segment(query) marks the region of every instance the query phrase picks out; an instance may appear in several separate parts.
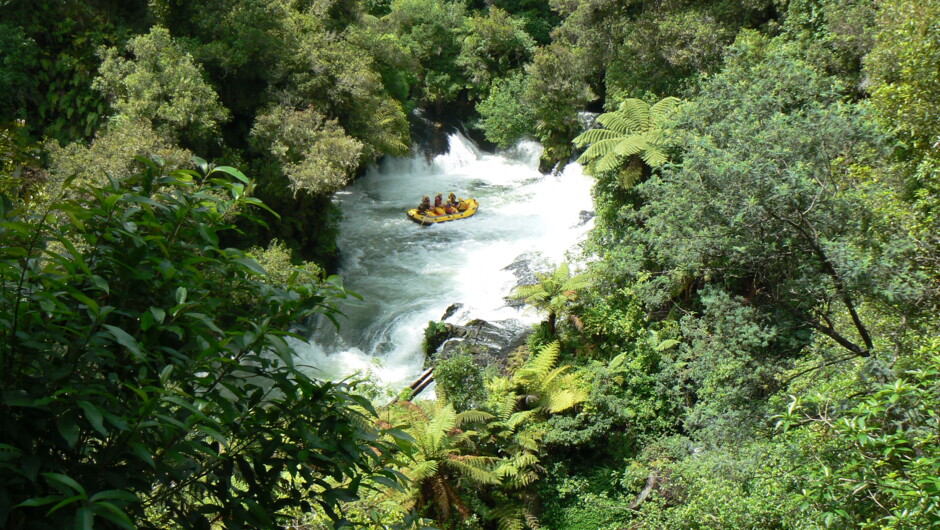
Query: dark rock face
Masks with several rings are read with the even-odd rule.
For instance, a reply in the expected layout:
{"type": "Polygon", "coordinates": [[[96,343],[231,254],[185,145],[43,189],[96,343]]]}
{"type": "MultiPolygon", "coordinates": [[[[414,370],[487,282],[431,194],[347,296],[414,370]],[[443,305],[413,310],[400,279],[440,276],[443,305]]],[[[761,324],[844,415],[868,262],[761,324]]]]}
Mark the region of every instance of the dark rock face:
{"type": "Polygon", "coordinates": [[[459,310],[463,307],[463,303],[455,303],[446,308],[445,312],[441,318],[441,321],[445,321],[452,317],[459,310]]]}
{"type": "Polygon", "coordinates": [[[444,359],[463,353],[469,353],[473,356],[476,363],[482,367],[493,366],[499,366],[502,372],[506,370],[510,354],[525,343],[528,336],[532,331],[529,327],[516,320],[509,320],[494,322],[490,322],[478,319],[474,319],[463,325],[446,324],[450,335],[441,345],[437,352],[429,356],[429,361],[444,359]]]}
{"type": "MultiPolygon", "coordinates": [[[[426,365],[429,366],[438,360],[445,359],[465,352],[473,355],[475,360],[481,367],[498,366],[505,372],[510,354],[524,344],[533,330],[529,325],[515,319],[511,319],[492,322],[479,319],[471,319],[462,323],[452,322],[456,318],[471,318],[462,311],[464,304],[454,303],[446,309],[440,321],[431,323],[426,333],[427,351],[426,365]]],[[[516,279],[516,286],[536,284],[539,280],[536,274],[550,271],[553,265],[538,252],[529,252],[520,255],[510,264],[503,269],[512,272],[516,279]]],[[[524,301],[505,298],[507,305],[519,309],[525,306],[524,301]]]]}
{"type": "Polygon", "coordinates": [[[582,210],[579,214],[579,218],[580,222],[579,222],[578,226],[583,226],[596,216],[596,212],[592,211],[582,210]]]}

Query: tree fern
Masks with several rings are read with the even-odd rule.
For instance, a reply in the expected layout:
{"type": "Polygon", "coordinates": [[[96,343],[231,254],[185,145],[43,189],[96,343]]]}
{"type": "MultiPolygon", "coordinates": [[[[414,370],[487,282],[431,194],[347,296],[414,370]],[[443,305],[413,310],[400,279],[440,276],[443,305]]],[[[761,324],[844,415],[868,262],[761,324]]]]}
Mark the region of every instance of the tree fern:
{"type": "Polygon", "coordinates": [[[637,166],[636,161],[640,160],[651,168],[659,167],[668,161],[665,149],[669,138],[662,133],[665,122],[672,117],[683,102],[679,98],[669,97],[663,99],[651,106],[642,100],[633,98],[625,100],[617,110],[599,115],[597,121],[605,129],[592,129],[583,133],[574,139],[575,145],[579,147],[589,146],[577,161],[584,165],[588,174],[595,174],[617,171],[622,187],[629,188],[636,184],[642,174],[642,166],[637,166]]]}
{"type": "Polygon", "coordinates": [[[555,335],[555,326],[558,314],[566,310],[568,305],[577,298],[578,292],[591,284],[591,277],[587,274],[571,275],[569,265],[563,261],[558,267],[548,274],[536,273],[539,283],[516,287],[509,296],[510,299],[521,300],[539,310],[546,311],[548,315],[549,333],[555,335]]]}

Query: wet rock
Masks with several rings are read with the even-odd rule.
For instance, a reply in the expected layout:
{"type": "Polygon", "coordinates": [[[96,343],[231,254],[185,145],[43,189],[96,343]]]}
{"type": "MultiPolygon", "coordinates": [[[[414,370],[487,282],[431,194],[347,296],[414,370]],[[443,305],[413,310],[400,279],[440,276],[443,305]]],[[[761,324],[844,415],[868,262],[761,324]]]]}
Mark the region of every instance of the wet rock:
{"type": "Polygon", "coordinates": [[[440,320],[442,322],[447,320],[455,314],[459,310],[463,307],[463,303],[454,303],[449,306],[445,311],[440,320]]]}
{"type": "Polygon", "coordinates": [[[517,320],[509,320],[490,322],[479,319],[474,319],[462,325],[440,323],[448,336],[433,353],[429,354],[427,362],[445,359],[464,353],[472,354],[475,362],[482,367],[497,366],[505,373],[510,354],[525,343],[531,331],[530,327],[517,320]]]}
{"type": "Polygon", "coordinates": [[[577,226],[583,226],[595,217],[596,213],[593,211],[582,210],[579,214],[579,218],[580,222],[577,226]]]}

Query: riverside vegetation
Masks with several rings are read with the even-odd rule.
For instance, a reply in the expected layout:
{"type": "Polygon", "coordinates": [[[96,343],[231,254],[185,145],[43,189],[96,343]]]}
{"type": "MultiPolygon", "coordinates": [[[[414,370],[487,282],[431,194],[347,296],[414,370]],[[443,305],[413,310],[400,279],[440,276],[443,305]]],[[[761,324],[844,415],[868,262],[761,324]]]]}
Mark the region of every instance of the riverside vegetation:
{"type": "Polygon", "coordinates": [[[41,0],[0,5],[0,528],[548,528],[925,528],[940,525],[940,306],[940,0],[489,0],[238,0],[227,2],[41,0]],[[383,402],[370,380],[319,381],[294,363],[288,340],[315,314],[337,322],[348,293],[334,275],[337,214],[329,198],[375,160],[410,150],[409,115],[419,110],[432,119],[469,124],[478,141],[500,148],[530,136],[544,145],[541,166],[546,173],[578,159],[595,178],[596,226],[574,260],[511,294],[548,318],[502,368],[479,369],[470,355],[453,355],[436,365],[437,400],[383,402]],[[583,111],[600,114],[586,131],[583,111]]]}

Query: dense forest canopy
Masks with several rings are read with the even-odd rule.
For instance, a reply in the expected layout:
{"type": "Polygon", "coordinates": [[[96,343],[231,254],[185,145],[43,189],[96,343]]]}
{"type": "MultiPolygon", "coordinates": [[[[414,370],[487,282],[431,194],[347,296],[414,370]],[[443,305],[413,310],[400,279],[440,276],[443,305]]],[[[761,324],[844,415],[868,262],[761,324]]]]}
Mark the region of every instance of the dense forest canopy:
{"type": "Polygon", "coordinates": [[[940,340],[940,0],[245,0],[186,2],[178,0],[0,1],[0,528],[551,528],[923,528],[940,525],[940,340]],[[577,160],[594,179],[595,224],[586,243],[565,262],[509,294],[547,318],[504,366],[481,367],[470,351],[435,359],[436,400],[389,399],[370,380],[320,381],[295,364],[289,340],[315,315],[336,321],[348,292],[336,276],[338,215],[330,198],[385,156],[406,156],[414,147],[416,117],[464,128],[486,149],[507,148],[528,137],[542,144],[540,170],[555,173],[577,160]]]}

